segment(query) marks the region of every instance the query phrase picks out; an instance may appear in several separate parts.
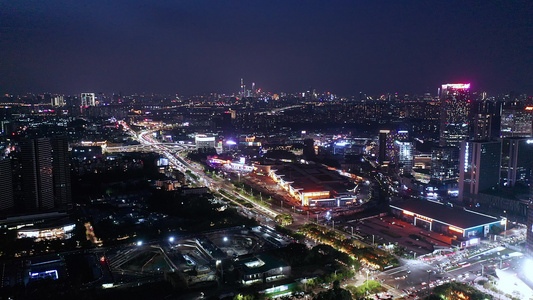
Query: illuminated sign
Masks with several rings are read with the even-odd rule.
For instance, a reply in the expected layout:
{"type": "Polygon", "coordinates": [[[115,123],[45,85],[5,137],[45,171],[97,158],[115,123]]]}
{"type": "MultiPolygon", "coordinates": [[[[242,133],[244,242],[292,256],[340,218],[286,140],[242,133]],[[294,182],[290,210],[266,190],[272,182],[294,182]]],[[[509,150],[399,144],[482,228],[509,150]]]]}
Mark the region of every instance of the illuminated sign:
{"type": "Polygon", "coordinates": [[[479,244],[480,240],[479,238],[473,238],[469,240],[469,243],[471,246],[479,244]]]}
{"type": "Polygon", "coordinates": [[[30,278],[35,280],[40,279],[50,278],[54,280],[58,279],[58,271],[54,269],[55,270],[49,270],[42,272],[38,272],[32,273],[29,275],[32,277],[30,278]]]}
{"type": "Polygon", "coordinates": [[[403,210],[403,214],[410,216],[414,216],[416,218],[424,220],[429,222],[433,222],[433,219],[420,215],[414,213],[406,210],[403,210]]]}
{"type": "Polygon", "coordinates": [[[533,144],[533,140],[529,139],[531,140],[527,140],[526,143],[529,144],[533,144]]]}
{"type": "Polygon", "coordinates": [[[463,233],[464,231],[462,229],[451,226],[449,226],[449,230],[452,231],[460,233],[463,233]]]}
{"type": "Polygon", "coordinates": [[[433,219],[423,216],[419,215],[416,215],[417,218],[430,222],[434,221],[433,220],[433,219]]]}
{"type": "Polygon", "coordinates": [[[470,83],[466,84],[448,84],[442,85],[442,88],[445,89],[449,88],[456,89],[469,89],[470,87],[470,83]]]}
{"type": "Polygon", "coordinates": [[[466,173],[468,172],[469,158],[469,144],[467,141],[465,144],[465,155],[464,168],[464,172],[466,173]]]}
{"type": "Polygon", "coordinates": [[[527,111],[533,111],[533,106],[528,106],[524,109],[527,111]]]}
{"type": "Polygon", "coordinates": [[[306,197],[312,197],[329,196],[330,194],[330,192],[328,191],[325,191],[321,192],[307,192],[303,193],[303,196],[306,197]]]}

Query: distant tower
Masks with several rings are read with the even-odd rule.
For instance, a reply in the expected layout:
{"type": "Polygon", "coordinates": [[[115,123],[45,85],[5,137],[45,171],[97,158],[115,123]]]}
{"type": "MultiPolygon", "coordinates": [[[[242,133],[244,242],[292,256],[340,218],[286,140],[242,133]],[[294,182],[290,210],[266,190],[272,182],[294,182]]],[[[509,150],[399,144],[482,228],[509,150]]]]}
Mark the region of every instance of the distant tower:
{"type": "Polygon", "coordinates": [[[21,144],[23,184],[24,199],[25,209],[31,211],[53,209],[54,204],[52,164],[51,145],[50,140],[45,138],[27,140],[21,144]]]}
{"type": "Polygon", "coordinates": [[[391,146],[389,142],[390,130],[380,130],[379,135],[379,151],[378,160],[380,164],[384,164],[384,163],[389,161],[391,157],[390,156],[390,151],[388,151],[391,146]]]}
{"type": "Polygon", "coordinates": [[[51,99],[51,105],[54,106],[65,106],[65,103],[64,96],[60,95],[57,95],[51,99]]]}
{"type": "Polygon", "coordinates": [[[53,170],[54,192],[55,207],[58,209],[67,209],[72,202],[71,180],[70,173],[70,158],[68,150],[68,140],[66,136],[56,137],[52,139],[52,162],[53,170]]]}
{"type": "Polygon", "coordinates": [[[440,128],[440,137],[439,144],[441,147],[450,146],[458,147],[463,140],[467,140],[470,136],[471,118],[472,105],[469,92],[470,88],[470,84],[444,84],[440,92],[441,113],[440,128]]]}
{"type": "Polygon", "coordinates": [[[243,78],[241,78],[240,83],[240,94],[241,98],[244,97],[244,89],[245,89],[244,87],[243,78]]]}
{"type": "Polygon", "coordinates": [[[94,93],[81,93],[81,106],[83,107],[92,106],[96,106],[96,102],[95,95],[94,93]]]}
{"type": "Polygon", "coordinates": [[[4,159],[0,161],[0,215],[4,211],[13,208],[14,206],[13,184],[12,177],[12,170],[11,163],[10,159],[4,159]]]}

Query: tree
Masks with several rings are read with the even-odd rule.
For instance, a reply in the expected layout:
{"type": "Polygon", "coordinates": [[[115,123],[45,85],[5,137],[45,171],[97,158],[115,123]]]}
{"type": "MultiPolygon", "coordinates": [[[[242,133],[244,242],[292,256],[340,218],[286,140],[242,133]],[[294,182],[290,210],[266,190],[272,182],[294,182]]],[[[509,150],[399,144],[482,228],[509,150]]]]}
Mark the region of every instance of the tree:
{"type": "Polygon", "coordinates": [[[333,281],[333,288],[327,291],[320,292],[314,299],[315,300],[350,300],[353,298],[352,297],[351,293],[347,290],[340,288],[340,284],[338,280],[333,281]]]}
{"type": "Polygon", "coordinates": [[[275,221],[283,225],[289,225],[293,223],[293,217],[289,214],[281,214],[276,216],[275,221]]]}

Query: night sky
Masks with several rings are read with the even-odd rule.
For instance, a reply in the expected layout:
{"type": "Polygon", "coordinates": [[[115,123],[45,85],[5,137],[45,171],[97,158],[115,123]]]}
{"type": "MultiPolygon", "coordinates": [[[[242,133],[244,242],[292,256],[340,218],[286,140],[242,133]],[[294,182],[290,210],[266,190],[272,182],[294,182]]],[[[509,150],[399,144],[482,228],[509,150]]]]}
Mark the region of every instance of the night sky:
{"type": "Polygon", "coordinates": [[[239,91],[240,78],[244,78],[248,89],[254,81],[257,87],[274,92],[296,92],[314,88],[318,91],[329,91],[342,95],[357,94],[361,91],[371,94],[389,92],[411,93],[436,92],[440,84],[464,81],[471,82],[474,90],[496,93],[510,92],[533,93],[533,1],[406,1],[402,0],[382,1],[298,1],[220,0],[206,1],[110,0],[106,1],[64,0],[1,0],[0,5],[0,93],[40,92],[65,93],[96,92],[148,92],[190,94],[214,92],[230,93],[239,91]]]}

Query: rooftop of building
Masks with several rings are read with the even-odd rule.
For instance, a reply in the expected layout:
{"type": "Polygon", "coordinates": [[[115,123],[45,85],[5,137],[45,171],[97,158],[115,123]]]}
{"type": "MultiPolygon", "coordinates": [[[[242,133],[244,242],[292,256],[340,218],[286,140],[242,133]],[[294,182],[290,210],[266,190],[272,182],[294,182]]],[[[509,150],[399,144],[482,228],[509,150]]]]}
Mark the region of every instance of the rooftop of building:
{"type": "Polygon", "coordinates": [[[292,187],[301,189],[306,192],[319,191],[324,191],[326,190],[338,193],[345,193],[349,188],[353,189],[354,186],[349,179],[344,177],[337,172],[316,164],[288,164],[276,170],[276,174],[283,176],[283,180],[290,182],[292,182],[292,187]]]}
{"type": "Polygon", "coordinates": [[[249,275],[254,274],[263,273],[276,268],[286,267],[288,265],[279,260],[269,254],[262,253],[260,254],[255,254],[247,256],[241,257],[239,259],[240,264],[242,267],[243,273],[249,275]]]}
{"type": "Polygon", "coordinates": [[[460,228],[465,229],[484,225],[496,222],[500,222],[498,218],[457,207],[454,207],[431,201],[410,199],[407,199],[396,202],[390,204],[391,207],[397,208],[423,216],[460,228]]]}

